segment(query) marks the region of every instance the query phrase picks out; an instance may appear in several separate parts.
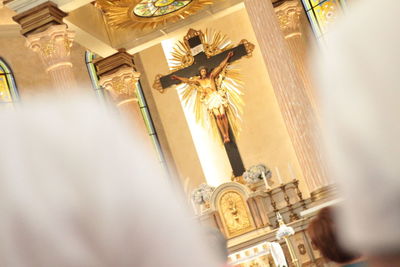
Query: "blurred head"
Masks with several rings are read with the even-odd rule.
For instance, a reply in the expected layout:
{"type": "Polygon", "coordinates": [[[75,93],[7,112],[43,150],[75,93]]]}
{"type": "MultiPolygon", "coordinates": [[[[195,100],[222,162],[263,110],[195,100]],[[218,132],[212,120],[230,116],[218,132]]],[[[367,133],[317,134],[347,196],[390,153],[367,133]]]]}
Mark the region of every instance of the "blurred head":
{"type": "Polygon", "coordinates": [[[333,208],[329,207],[321,209],[316,218],[312,220],[307,230],[310,237],[312,241],[326,259],[339,263],[344,263],[352,261],[358,258],[359,256],[345,250],[341,246],[338,241],[336,224],[334,220],[333,208]]]}
{"type": "Polygon", "coordinates": [[[206,78],[207,76],[207,68],[203,66],[202,65],[199,69],[199,73],[201,78],[206,78]]]}
{"type": "Polygon", "coordinates": [[[102,108],[95,100],[87,101],[78,98],[65,100],[46,99],[36,104],[26,103],[14,111],[0,112],[1,127],[0,140],[8,140],[1,145],[0,156],[0,266],[15,267],[33,266],[50,267],[71,267],[80,266],[91,267],[128,266],[153,267],[192,267],[217,266],[202,239],[195,223],[183,208],[177,192],[172,190],[167,178],[139,135],[134,133],[109,111],[102,108]]]}
{"type": "MultiPolygon", "coordinates": [[[[338,210],[338,224],[340,237],[345,247],[356,248],[364,255],[393,256],[400,255],[400,165],[398,161],[400,154],[399,138],[400,134],[400,125],[398,121],[400,106],[398,101],[400,97],[398,64],[400,56],[400,35],[391,33],[400,22],[399,12],[400,8],[400,1],[392,0],[384,1],[391,4],[387,12],[377,14],[377,0],[362,0],[336,26],[335,31],[326,36],[326,48],[323,55],[316,55],[313,69],[322,71],[315,76],[320,97],[321,119],[329,168],[328,173],[337,184],[345,203],[338,210]]],[[[390,266],[400,266],[399,262],[390,266]]]]}

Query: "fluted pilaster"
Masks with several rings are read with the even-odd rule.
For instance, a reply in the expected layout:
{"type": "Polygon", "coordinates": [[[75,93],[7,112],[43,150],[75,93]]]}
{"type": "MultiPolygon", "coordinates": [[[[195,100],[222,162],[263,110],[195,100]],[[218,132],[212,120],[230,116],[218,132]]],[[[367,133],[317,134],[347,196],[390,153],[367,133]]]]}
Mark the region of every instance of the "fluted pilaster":
{"type": "MultiPolygon", "coordinates": [[[[282,33],[281,28],[273,7],[271,1],[245,0],[245,5],[258,40],[259,45],[265,61],[278,103],[296,154],[300,164],[306,182],[311,193],[329,184],[322,159],[318,150],[319,138],[315,114],[313,110],[311,102],[306,92],[305,86],[294,61],[288,45],[282,33]]],[[[292,27],[289,23],[288,28],[292,27]]],[[[294,16],[298,16],[295,12],[294,16]]]]}
{"type": "Polygon", "coordinates": [[[68,30],[66,25],[53,25],[43,32],[31,34],[26,38],[28,47],[38,54],[44,66],[46,71],[50,76],[56,89],[57,89],[61,92],[67,92],[75,90],[76,86],[76,81],[73,74],[72,65],[70,58],[70,52],[73,41],[74,35],[72,31],[68,30]]]}
{"type": "Polygon", "coordinates": [[[279,24],[281,29],[287,42],[289,49],[301,79],[304,84],[305,93],[309,99],[314,111],[318,114],[318,109],[313,86],[311,80],[311,78],[307,60],[307,52],[310,48],[307,49],[307,44],[301,29],[300,21],[300,17],[302,13],[302,6],[298,0],[289,0],[274,8],[279,22],[279,24]]]}
{"type": "MultiPolygon", "coordinates": [[[[63,23],[63,19],[67,14],[58,8],[57,5],[50,1],[46,2],[39,1],[40,4],[18,14],[12,18],[21,26],[21,34],[26,37],[26,45],[39,56],[45,68],[46,73],[48,73],[52,81],[55,91],[64,94],[69,93],[77,89],[76,81],[73,72],[70,58],[70,54],[73,41],[75,35],[73,31],[67,29],[67,25],[63,23]]],[[[19,4],[28,4],[24,2],[19,4]]]]}

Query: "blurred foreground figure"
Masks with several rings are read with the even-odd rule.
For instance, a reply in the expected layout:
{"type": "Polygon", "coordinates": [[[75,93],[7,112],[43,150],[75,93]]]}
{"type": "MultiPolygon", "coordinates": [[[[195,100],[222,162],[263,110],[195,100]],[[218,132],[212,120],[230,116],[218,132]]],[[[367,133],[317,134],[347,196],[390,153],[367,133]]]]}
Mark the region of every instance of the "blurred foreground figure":
{"type": "Polygon", "coordinates": [[[220,266],[220,267],[224,266],[228,266],[227,264],[228,256],[227,241],[220,231],[216,228],[207,226],[208,227],[203,227],[203,236],[205,239],[205,241],[208,245],[213,253],[215,258],[217,259],[220,266]]]}
{"type": "Polygon", "coordinates": [[[338,27],[336,32],[327,38],[328,49],[325,60],[318,68],[322,70],[319,87],[321,91],[323,119],[332,175],[338,182],[345,199],[339,218],[344,245],[358,250],[371,256],[372,262],[376,262],[378,266],[400,266],[400,141],[400,125],[399,121],[400,107],[400,33],[398,29],[400,22],[400,0],[359,0],[338,27]]]}
{"type": "Polygon", "coordinates": [[[311,239],[314,244],[319,250],[325,259],[341,264],[347,267],[359,267],[366,266],[364,263],[360,262],[360,256],[355,253],[350,252],[342,248],[338,241],[337,224],[335,220],[335,211],[333,207],[326,207],[321,209],[315,218],[313,219],[308,227],[307,231],[311,239]]]}
{"type": "Polygon", "coordinates": [[[14,112],[1,112],[0,117],[1,128],[0,133],[1,146],[0,154],[0,266],[9,267],[186,267],[217,267],[209,256],[193,223],[182,210],[182,205],[177,201],[157,163],[149,159],[140,139],[129,135],[126,130],[113,118],[95,103],[81,102],[73,99],[63,102],[56,102],[52,99],[47,99],[41,103],[23,107],[14,112]]]}

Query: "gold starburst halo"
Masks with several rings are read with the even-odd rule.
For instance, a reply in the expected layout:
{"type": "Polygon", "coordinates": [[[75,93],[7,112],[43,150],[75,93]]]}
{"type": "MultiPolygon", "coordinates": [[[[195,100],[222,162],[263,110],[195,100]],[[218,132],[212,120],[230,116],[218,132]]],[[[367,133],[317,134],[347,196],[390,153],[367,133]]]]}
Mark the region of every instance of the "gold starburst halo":
{"type": "Polygon", "coordinates": [[[188,33],[184,38],[184,41],[178,41],[175,45],[171,54],[172,56],[170,60],[171,66],[171,73],[180,69],[188,67],[194,63],[194,58],[191,54],[189,44],[187,40],[195,36],[199,36],[203,44],[205,54],[209,58],[234,47],[233,42],[229,39],[227,35],[223,35],[221,32],[211,29],[207,29],[204,35],[202,31],[197,31],[190,29],[188,33]]]}
{"type": "Polygon", "coordinates": [[[170,23],[176,22],[194,14],[206,7],[213,4],[216,0],[97,0],[96,4],[102,9],[106,16],[109,25],[121,29],[138,29],[153,28],[170,23]],[[139,16],[138,8],[144,8],[145,5],[148,5],[149,9],[154,12],[148,14],[144,13],[139,16]]]}

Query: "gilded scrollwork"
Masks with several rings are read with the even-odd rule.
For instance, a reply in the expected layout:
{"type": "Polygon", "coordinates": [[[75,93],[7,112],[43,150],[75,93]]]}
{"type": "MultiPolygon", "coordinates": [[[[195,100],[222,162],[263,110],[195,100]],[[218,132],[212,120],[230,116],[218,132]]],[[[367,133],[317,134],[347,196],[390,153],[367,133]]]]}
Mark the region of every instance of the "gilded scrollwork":
{"type": "Polygon", "coordinates": [[[155,80],[153,84],[153,88],[157,90],[161,93],[165,93],[163,92],[165,91],[161,84],[160,78],[164,75],[159,74],[157,75],[156,76],[155,80]]]}
{"type": "Polygon", "coordinates": [[[190,48],[188,41],[190,39],[194,37],[199,36],[200,39],[203,44],[204,42],[204,35],[202,31],[200,30],[195,30],[191,28],[192,29],[189,29],[188,33],[183,37],[184,41],[188,48],[189,46],[190,48]]]}
{"type": "Polygon", "coordinates": [[[208,58],[209,58],[234,47],[231,40],[227,37],[229,36],[224,35],[220,32],[215,31],[208,29],[206,29],[206,33],[204,37],[205,38],[205,42],[203,42],[204,47],[204,51],[208,58]]]}
{"type": "Polygon", "coordinates": [[[126,68],[122,68],[118,71],[109,75],[104,76],[99,80],[100,85],[104,87],[105,89],[109,91],[113,99],[117,104],[128,99],[135,100],[137,99],[136,92],[136,83],[139,78],[140,74],[131,68],[127,67],[126,68]]]}
{"type": "Polygon", "coordinates": [[[300,23],[301,7],[298,1],[287,1],[275,8],[275,11],[282,31],[284,32],[285,36],[287,36],[295,34],[300,34],[300,23]]]}
{"type": "Polygon", "coordinates": [[[121,29],[141,29],[150,28],[154,29],[162,25],[169,23],[174,23],[194,14],[208,6],[214,4],[214,0],[208,0],[172,1],[174,0],[165,1],[159,0],[159,1],[129,0],[96,0],[95,2],[97,7],[104,13],[108,24],[113,27],[121,29]]]}
{"type": "Polygon", "coordinates": [[[48,41],[40,47],[39,48],[42,55],[46,57],[50,57],[54,55],[55,53],[55,49],[54,42],[55,41],[52,40],[48,41]]]}
{"type": "Polygon", "coordinates": [[[255,227],[248,207],[241,194],[235,191],[229,191],[220,196],[219,203],[219,209],[224,227],[229,238],[248,232],[256,228],[255,227]]]}
{"type": "Polygon", "coordinates": [[[242,39],[240,43],[240,44],[244,44],[247,54],[246,57],[251,57],[253,52],[255,48],[255,45],[249,42],[247,41],[249,40],[243,39],[242,39]]]}
{"type": "Polygon", "coordinates": [[[27,46],[31,48],[34,52],[38,53],[42,61],[46,67],[46,70],[50,70],[58,67],[59,66],[72,65],[70,62],[70,57],[71,47],[73,43],[74,34],[72,31],[68,30],[66,25],[54,25],[45,31],[40,33],[32,34],[27,37],[27,46]]]}

